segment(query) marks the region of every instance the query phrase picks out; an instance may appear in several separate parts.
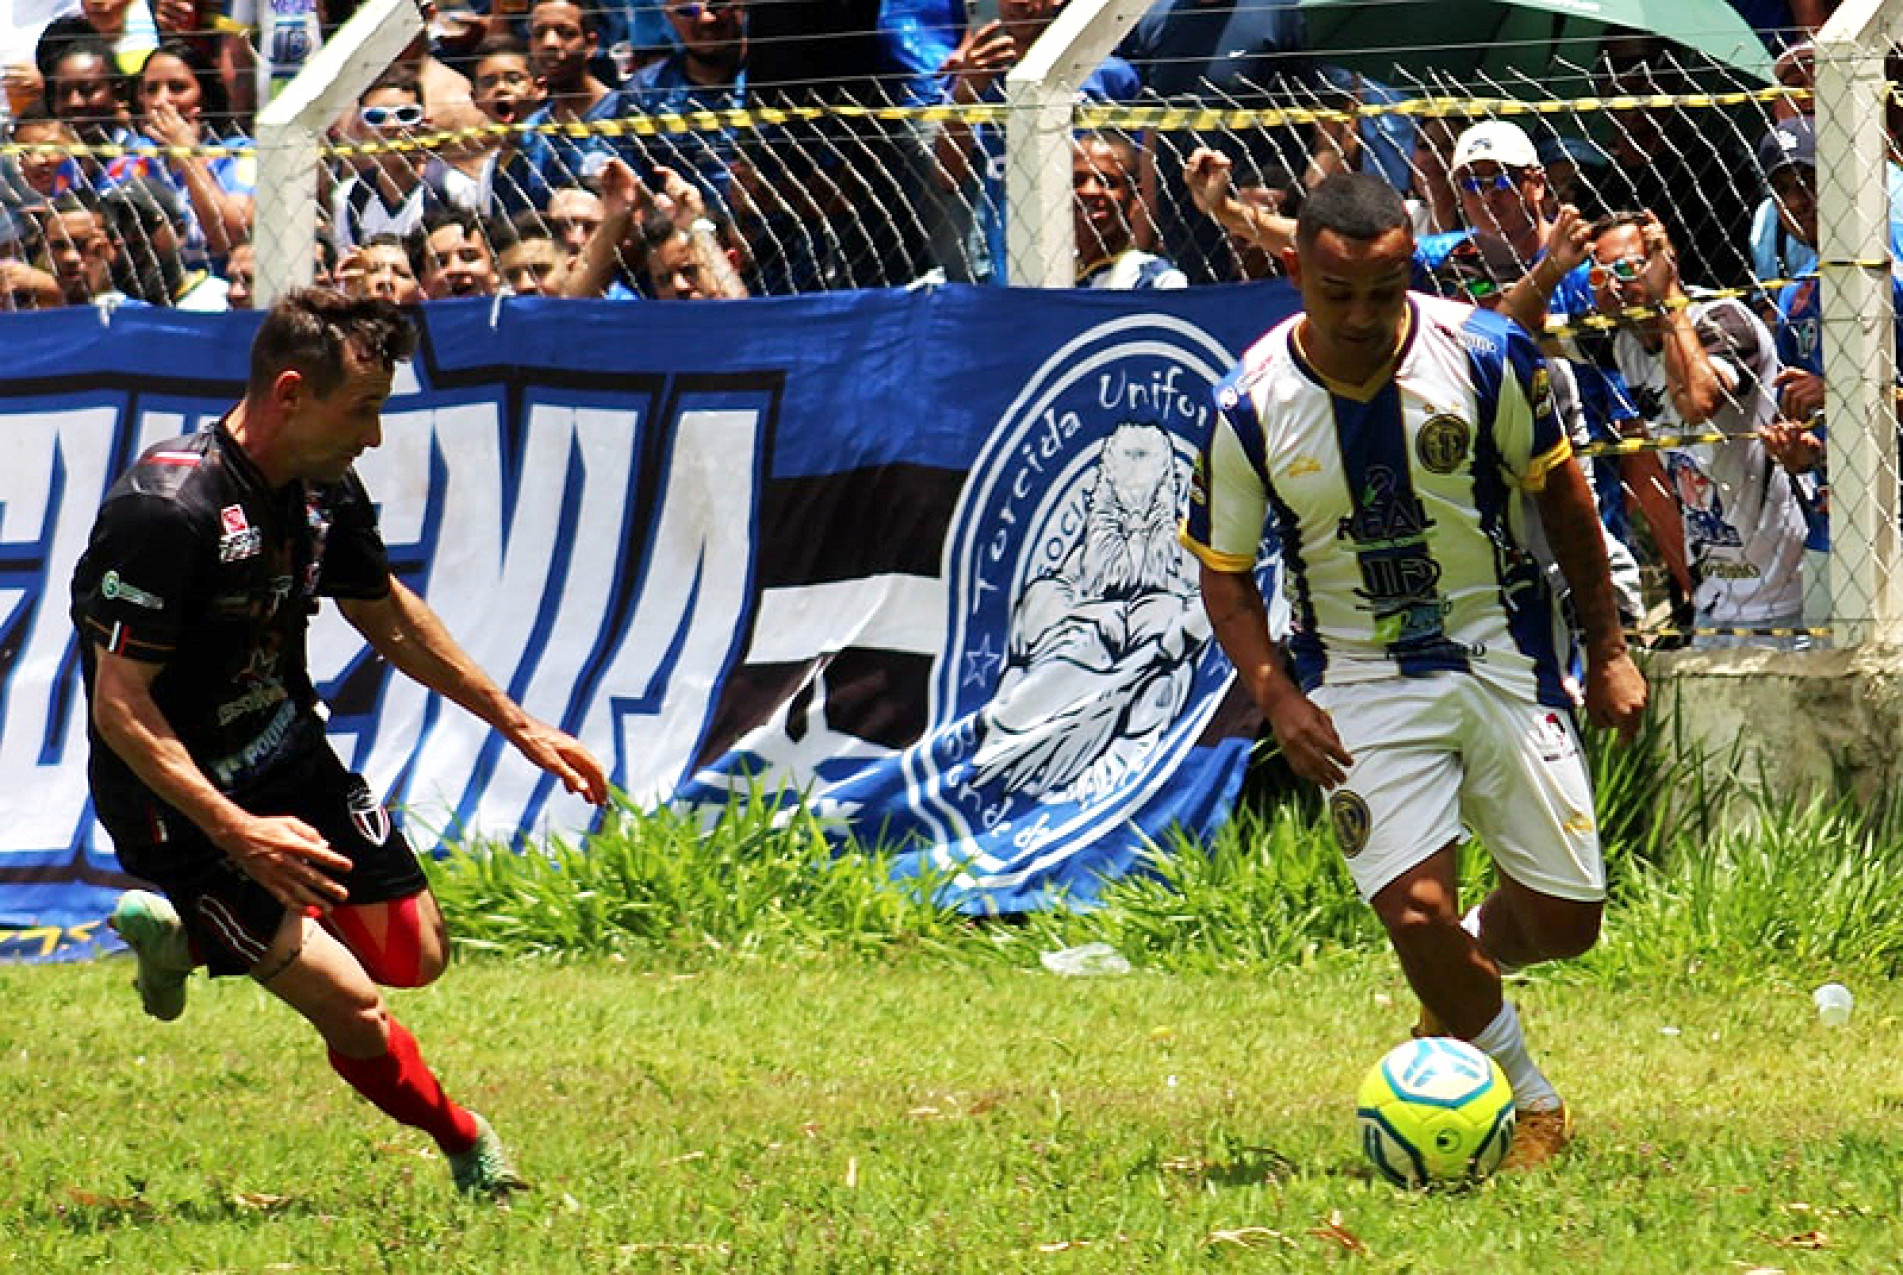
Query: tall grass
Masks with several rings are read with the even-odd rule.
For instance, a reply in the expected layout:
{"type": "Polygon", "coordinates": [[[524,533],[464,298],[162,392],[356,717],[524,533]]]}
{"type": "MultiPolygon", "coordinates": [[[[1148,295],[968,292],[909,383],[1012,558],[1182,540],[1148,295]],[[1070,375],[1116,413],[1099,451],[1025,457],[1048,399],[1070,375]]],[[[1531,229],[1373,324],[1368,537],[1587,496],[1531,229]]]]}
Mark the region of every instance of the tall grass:
{"type": "MultiPolygon", "coordinates": [[[[1098,906],[998,921],[967,918],[940,902],[945,879],[894,879],[889,847],[845,844],[808,810],[757,797],[730,807],[709,826],[682,812],[622,810],[584,848],[559,842],[540,853],[477,845],[454,852],[431,867],[434,883],[462,948],[508,954],[620,954],[688,962],[722,954],[784,960],[823,952],[881,959],[928,951],[966,961],[1032,964],[1040,952],[1090,941],[1108,942],[1136,964],[1182,972],[1297,963],[1384,944],[1370,913],[1357,899],[1327,819],[1312,801],[1272,800],[1241,809],[1208,845],[1179,838],[1153,849],[1143,871],[1104,885],[1098,906]]],[[[1805,971],[1852,966],[1889,974],[1903,967],[1903,816],[1864,809],[1845,792],[1804,802],[1766,798],[1766,785],[1711,781],[1727,769],[1693,754],[1669,719],[1648,725],[1635,746],[1588,740],[1611,891],[1606,942],[1575,972],[1612,978],[1774,963],[1805,971]]],[[[1478,846],[1462,856],[1463,895],[1476,899],[1488,884],[1487,858],[1478,846]]]]}

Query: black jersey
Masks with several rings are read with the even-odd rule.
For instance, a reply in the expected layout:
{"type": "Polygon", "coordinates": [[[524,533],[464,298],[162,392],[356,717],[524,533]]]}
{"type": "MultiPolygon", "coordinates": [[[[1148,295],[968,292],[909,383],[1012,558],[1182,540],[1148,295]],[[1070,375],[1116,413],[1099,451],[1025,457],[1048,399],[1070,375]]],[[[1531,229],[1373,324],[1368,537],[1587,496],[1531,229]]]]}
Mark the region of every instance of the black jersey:
{"type": "MultiPolygon", "coordinates": [[[[337,483],[293,482],[275,491],[222,425],[149,449],[112,487],[97,517],[72,584],[72,608],[90,697],[98,647],[129,658],[164,665],[152,684],[153,698],[202,771],[222,790],[234,796],[322,737],[306,656],[306,631],[318,597],[373,599],[387,595],[390,571],[370,500],[353,471],[337,483]]],[[[164,806],[92,729],[90,777],[96,811],[120,849],[164,841],[164,806]]]]}

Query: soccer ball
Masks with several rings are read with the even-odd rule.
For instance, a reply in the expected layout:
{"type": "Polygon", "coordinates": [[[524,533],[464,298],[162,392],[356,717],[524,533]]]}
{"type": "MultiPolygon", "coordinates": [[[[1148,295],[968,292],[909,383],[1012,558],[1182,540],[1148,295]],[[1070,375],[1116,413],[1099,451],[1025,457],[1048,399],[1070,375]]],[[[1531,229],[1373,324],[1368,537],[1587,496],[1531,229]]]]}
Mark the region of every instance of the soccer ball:
{"type": "Polygon", "coordinates": [[[1512,1090],[1499,1065],[1477,1048],[1456,1039],[1435,1037],[1412,1040],[1390,1051],[1365,1077],[1356,1097],[1363,1150],[1376,1169],[1391,1183],[1408,1188],[1481,1179],[1497,1168],[1508,1151],[1516,1124],[1512,1090]]]}

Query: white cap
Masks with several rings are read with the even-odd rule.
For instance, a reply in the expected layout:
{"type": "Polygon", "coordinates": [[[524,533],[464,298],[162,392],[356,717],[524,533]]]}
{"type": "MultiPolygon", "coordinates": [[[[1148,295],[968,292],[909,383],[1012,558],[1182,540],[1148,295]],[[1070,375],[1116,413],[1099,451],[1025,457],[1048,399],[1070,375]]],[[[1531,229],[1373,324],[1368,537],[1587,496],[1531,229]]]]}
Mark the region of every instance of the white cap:
{"type": "Polygon", "coordinates": [[[1471,126],[1458,136],[1453,152],[1449,172],[1456,172],[1476,162],[1493,161],[1507,168],[1538,168],[1539,164],[1536,149],[1524,131],[1517,125],[1508,121],[1488,120],[1471,126]]]}

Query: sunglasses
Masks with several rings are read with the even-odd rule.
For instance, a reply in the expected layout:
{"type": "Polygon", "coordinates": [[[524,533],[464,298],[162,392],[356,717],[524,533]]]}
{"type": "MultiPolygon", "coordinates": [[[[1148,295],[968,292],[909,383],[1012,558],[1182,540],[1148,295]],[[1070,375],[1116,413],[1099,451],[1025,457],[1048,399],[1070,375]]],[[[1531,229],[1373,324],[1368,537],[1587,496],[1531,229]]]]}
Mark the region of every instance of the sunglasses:
{"type": "Polygon", "coordinates": [[[737,7],[737,0],[713,0],[705,3],[689,0],[689,2],[669,5],[669,10],[683,19],[690,22],[698,21],[703,15],[716,13],[721,10],[737,7]]]}
{"type": "Polygon", "coordinates": [[[1515,189],[1516,179],[1512,174],[1503,171],[1489,176],[1465,175],[1458,179],[1459,188],[1466,193],[1480,194],[1495,191],[1509,191],[1515,189]]]}
{"type": "Polygon", "coordinates": [[[423,123],[425,111],[421,104],[405,104],[398,106],[370,106],[361,108],[360,115],[365,124],[374,128],[381,128],[386,126],[415,127],[423,123]]]}
{"type": "Polygon", "coordinates": [[[1588,283],[1594,287],[1604,287],[1616,280],[1621,283],[1629,283],[1638,280],[1644,268],[1644,258],[1625,256],[1591,266],[1588,270],[1588,283]]]}

